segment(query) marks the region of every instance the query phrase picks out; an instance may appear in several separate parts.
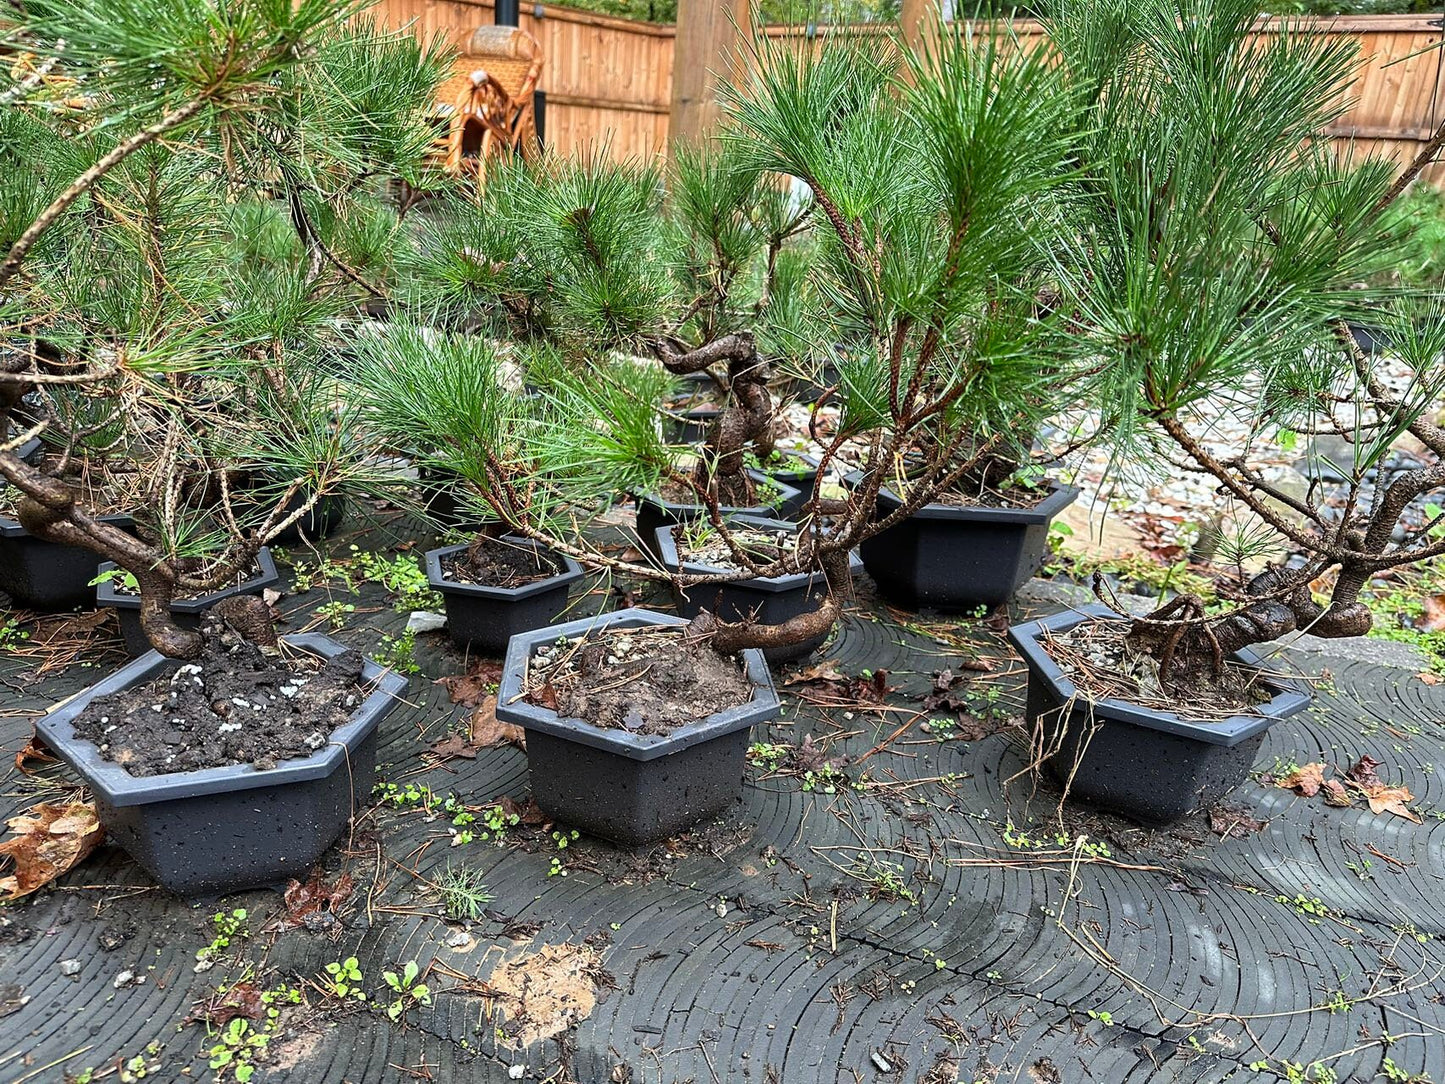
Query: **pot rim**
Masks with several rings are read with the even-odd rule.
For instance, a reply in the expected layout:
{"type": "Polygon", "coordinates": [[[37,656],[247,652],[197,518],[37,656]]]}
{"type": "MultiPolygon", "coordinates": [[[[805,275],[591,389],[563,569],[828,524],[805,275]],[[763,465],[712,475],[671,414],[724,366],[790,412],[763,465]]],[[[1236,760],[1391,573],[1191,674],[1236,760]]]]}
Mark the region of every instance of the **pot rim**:
{"type": "MultiPolygon", "coordinates": [[[[771,577],[753,577],[712,585],[694,585],[700,587],[714,586],[742,588],[771,593],[783,593],[826,580],[821,570],[771,577]]],[[[695,574],[710,575],[735,571],[698,561],[681,561],[672,532],[677,524],[658,527],[655,532],[660,563],[670,572],[682,571],[695,574]]],[[[797,533],[800,525],[789,521],[745,514],[735,514],[724,517],[727,522],[761,529],[797,533]]],[[[855,575],[862,569],[862,562],[856,550],[848,552],[850,569],[855,575]]]]}
{"type": "MultiPolygon", "coordinates": [[[[1038,640],[1044,632],[1064,632],[1097,618],[1118,618],[1117,614],[1102,604],[1092,603],[1008,628],[1008,639],[1024,658],[1032,679],[1043,680],[1057,697],[1066,702],[1077,698],[1082,705],[1091,703],[1096,716],[1105,720],[1123,722],[1209,744],[1230,747],[1264,732],[1274,723],[1294,715],[1306,708],[1314,699],[1303,682],[1291,678],[1266,675],[1261,679],[1277,693],[1270,701],[1257,706],[1258,715],[1236,715],[1220,720],[1198,721],[1113,698],[1087,702],[1038,640]]],[[[1265,660],[1252,648],[1243,648],[1230,657],[1246,665],[1263,669],[1265,660]]]]}
{"type": "Polygon", "coordinates": [[[751,701],[713,714],[666,735],[641,735],[618,729],[601,728],[579,719],[560,716],[557,711],[523,701],[522,687],[528,665],[536,647],[596,630],[636,628],[657,625],[687,625],[687,620],[673,615],[633,608],[559,624],[513,636],[509,642],[498,692],[497,716],[502,721],[638,761],[651,761],[773,719],[781,706],[766,659],[761,650],[750,648],[741,652],[747,678],[755,688],[751,701]]]}
{"type": "MultiPolygon", "coordinates": [[[[257,575],[234,586],[229,586],[202,596],[173,600],[169,608],[172,613],[194,615],[202,612],[224,598],[257,593],[279,582],[280,576],[269,548],[264,546],[257,551],[255,560],[259,570],[257,575]]],[[[113,579],[96,584],[96,605],[126,610],[140,610],[141,603],[140,596],[116,591],[113,579]]],[[[98,567],[97,576],[118,568],[116,562],[104,562],[98,567]]]]}
{"type": "MultiPolygon", "coordinates": [[[[957,522],[984,522],[1026,526],[1046,525],[1065,508],[1072,504],[1082,492],[1080,488],[1049,478],[1047,484],[1049,492],[1039,503],[1029,508],[1007,508],[978,505],[956,507],[939,503],[925,504],[908,518],[949,520],[957,522]]],[[[882,486],[878,493],[879,505],[890,505],[885,514],[903,505],[903,501],[890,487],[882,486]]],[[[844,483],[851,489],[861,484],[862,471],[854,471],[845,476],[844,483]]]]}
{"type": "MultiPolygon", "coordinates": [[[[0,514],[0,538],[36,538],[16,520],[0,514]]],[[[96,516],[97,520],[128,530],[135,523],[131,514],[119,513],[96,516]]],[[[51,543],[55,545],[69,545],[65,543],[51,543]]],[[[45,541],[43,538],[36,541],[45,541]]]]}
{"type": "Polygon", "coordinates": [[[581,565],[569,556],[554,552],[539,541],[508,533],[500,539],[538,551],[543,551],[563,564],[563,570],[553,575],[516,588],[508,588],[476,584],[465,584],[446,578],[440,563],[443,558],[467,549],[471,543],[465,543],[429,550],[424,555],[424,568],[432,587],[444,595],[467,596],[502,601],[520,601],[544,592],[572,584],[585,574],[581,565]]]}
{"type": "MultiPolygon", "coordinates": [[[[772,485],[780,491],[772,503],[749,506],[719,505],[721,513],[728,515],[750,515],[773,519],[780,507],[801,494],[801,490],[780,481],[762,471],[749,469],[745,472],[756,482],[772,485]]],[[[648,503],[668,514],[694,516],[707,514],[707,506],[702,504],[674,503],[666,500],[656,493],[637,492],[631,495],[638,506],[648,503]]]]}
{"type": "MultiPolygon", "coordinates": [[[[407,678],[366,658],[361,676],[374,687],[345,723],[331,732],[327,745],[309,756],[282,761],[272,768],[259,771],[250,765],[228,765],[192,771],[137,777],[103,757],[95,744],[74,734],[73,721],[98,697],[127,689],[157,676],[174,661],[153,650],[137,658],[36,721],[36,728],[47,744],[82,776],[104,803],[113,807],[129,807],[320,779],[349,766],[349,756],[393,708],[408,685],[407,678]]],[[[349,649],[338,641],[319,633],[300,633],[282,637],[285,642],[331,658],[349,649]]]]}

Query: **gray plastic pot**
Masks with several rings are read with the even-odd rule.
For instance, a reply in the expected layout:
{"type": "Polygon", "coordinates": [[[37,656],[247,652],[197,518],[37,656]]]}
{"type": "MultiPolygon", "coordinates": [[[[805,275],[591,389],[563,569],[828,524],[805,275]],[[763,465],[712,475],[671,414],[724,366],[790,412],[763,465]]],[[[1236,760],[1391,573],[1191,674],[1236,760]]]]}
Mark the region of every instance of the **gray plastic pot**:
{"type": "MultiPolygon", "coordinates": [[[[1008,601],[1019,587],[1038,571],[1047,556],[1048,529],[1054,517],[1077,498],[1079,489],[1051,481],[1048,494],[1032,508],[960,507],[938,504],[926,505],[909,517],[860,544],[864,567],[887,600],[912,608],[927,607],[946,612],[967,612],[982,606],[993,608],[1008,601]]],[[[876,515],[880,520],[903,506],[898,496],[886,488],[878,493],[876,515]]],[[[846,481],[855,487],[862,477],[855,471],[846,481]]]]}
{"type": "MultiPolygon", "coordinates": [[[[195,630],[200,627],[201,615],[214,604],[228,597],[243,595],[257,595],[279,582],[280,577],[269,549],[263,546],[256,554],[257,575],[247,580],[201,596],[174,600],[169,608],[176,625],[195,630]]],[[[138,595],[117,590],[115,579],[106,579],[96,585],[96,602],[98,607],[111,607],[117,611],[122,637],[127,654],[136,658],[152,649],[142,629],[139,612],[141,601],[138,595]]],[[[99,566],[98,574],[102,575],[117,568],[111,561],[99,566]]]]}
{"type": "Polygon", "coordinates": [[[750,727],[776,717],[780,702],[765,659],[756,649],[741,653],[748,677],[757,690],[749,703],[722,711],[663,737],[597,727],[521,699],[527,668],[536,648],[582,634],[665,624],[686,624],[681,618],[640,609],[629,609],[545,628],[513,637],[507,652],[498,695],[497,718],[524,728],[533,794],[541,810],[588,833],[626,845],[646,845],[658,842],[725,811],[740,799],[750,727]]]}
{"type": "Polygon", "coordinates": [[[511,637],[549,624],[566,607],[570,586],[585,574],[579,563],[564,555],[553,554],[538,542],[509,534],[501,539],[510,544],[548,554],[563,565],[563,572],[517,588],[508,588],[460,583],[444,576],[442,559],[466,550],[469,545],[464,544],[431,550],[424,555],[423,562],[431,587],[443,595],[447,618],[447,630],[452,640],[460,646],[497,654],[505,649],[511,637]]]}
{"type": "MultiPolygon", "coordinates": [[[[1062,633],[1088,621],[1118,617],[1097,603],[1010,628],[1008,635],[1030,670],[1025,718],[1044,733],[1060,738],[1060,750],[1046,762],[1049,772],[1062,784],[1078,761],[1068,794],[1150,826],[1171,824],[1199,807],[1217,800],[1246,779],[1268,727],[1307,708],[1312,698],[1301,682],[1270,676],[1263,683],[1276,694],[1252,714],[1214,720],[1195,720],[1115,699],[1087,702],[1039,642],[1045,632],[1062,633]]],[[[1263,667],[1262,658],[1246,648],[1232,658],[1247,666],[1263,667]]]]}
{"type": "MultiPolygon", "coordinates": [[[[708,513],[707,505],[669,502],[653,494],[635,494],[637,533],[644,547],[656,557],[660,556],[656,550],[656,530],[660,527],[683,523],[706,517],[708,513]]],[[[778,519],[780,508],[796,500],[800,491],[780,482],[775,482],[767,475],[757,470],[747,470],[748,475],[756,482],[767,484],[776,490],[776,496],[769,499],[768,503],[745,507],[721,506],[720,511],[724,516],[749,515],[778,519]]]]}
{"type": "MultiPolygon", "coordinates": [[[[406,679],[367,660],[362,674],[374,687],[346,724],[333,732],[329,744],[311,756],[289,760],[261,772],[246,764],[138,778],[103,757],[91,742],[76,737],[71,722],[96,698],[153,680],[178,663],[150,651],[38,720],[35,727],[47,745],[77,772],[92,789],[106,833],[166,889],[183,896],[260,887],[304,876],[347,827],[354,808],[369,795],[375,764],[377,727],[406,688],[406,679]]],[[[330,658],[346,650],[344,644],[312,632],[285,637],[286,642],[330,658]]]]}
{"type": "Polygon", "coordinates": [[[776,467],[763,467],[762,471],[775,481],[797,491],[795,495],[779,503],[777,517],[783,520],[794,520],[800,517],[805,507],[812,498],[818,472],[819,460],[813,456],[797,452],[789,452],[785,454],[784,465],[776,467]]]}
{"type": "MultiPolygon", "coordinates": [[[[16,607],[44,611],[66,611],[93,604],[95,596],[92,584],[96,574],[97,557],[93,551],[81,547],[59,544],[35,537],[15,520],[0,516],[0,592],[9,595],[16,607]]],[[[98,517],[104,522],[129,530],[133,522],[128,515],[98,517]]]]}
{"type": "MultiPolygon", "coordinates": [[[[827,594],[826,579],[819,571],[774,577],[755,577],[738,581],[694,585],[672,590],[679,615],[691,619],[705,607],[727,622],[752,616],[761,624],[776,625],[798,615],[816,610],[827,594]]],[[[700,562],[680,560],[674,533],[677,525],[657,528],[655,540],[662,564],[668,571],[707,575],[724,573],[728,570],[700,562]]],[[[823,635],[795,645],[763,649],[764,656],[773,664],[794,660],[813,653],[827,638],[823,635]]],[[[732,525],[774,532],[797,533],[797,524],[752,516],[731,516],[727,521],[732,525]]],[[[855,573],[861,566],[861,560],[853,553],[850,563],[855,573]]]]}

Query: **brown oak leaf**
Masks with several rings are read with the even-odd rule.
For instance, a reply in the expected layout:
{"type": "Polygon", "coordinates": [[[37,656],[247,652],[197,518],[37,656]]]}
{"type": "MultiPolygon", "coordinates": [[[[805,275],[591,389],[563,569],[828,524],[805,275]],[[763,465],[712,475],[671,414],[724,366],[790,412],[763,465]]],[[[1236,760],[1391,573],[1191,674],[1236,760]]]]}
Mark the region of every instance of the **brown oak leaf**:
{"type": "Polygon", "coordinates": [[[489,695],[478,705],[470,724],[470,745],[477,749],[483,749],[509,743],[525,750],[525,738],[523,728],[499,720],[496,715],[497,699],[495,695],[489,695]]]}
{"type": "Polygon", "coordinates": [[[1277,786],[1293,790],[1305,797],[1311,797],[1318,793],[1324,781],[1324,774],[1327,769],[1323,762],[1312,762],[1299,767],[1288,775],[1277,780],[1277,786]]]}
{"type": "Polygon", "coordinates": [[[7,859],[13,864],[12,872],[0,878],[0,898],[14,900],[32,893],[72,869],[91,853],[104,836],[94,804],[75,802],[64,805],[38,804],[28,811],[10,818],[6,824],[16,837],[0,844],[0,863],[7,859]]]}
{"type": "Polygon", "coordinates": [[[1327,805],[1342,808],[1352,806],[1353,801],[1343,784],[1336,780],[1325,780],[1322,785],[1321,792],[1327,805]]]}
{"type": "Polygon", "coordinates": [[[1262,830],[1268,822],[1253,817],[1243,809],[1235,806],[1220,804],[1209,809],[1209,823],[1211,831],[1224,838],[1234,838],[1243,839],[1262,830]]]}
{"type": "Polygon", "coordinates": [[[354,878],[348,873],[343,873],[333,882],[328,884],[319,869],[313,871],[307,882],[291,879],[284,893],[285,914],[283,924],[290,927],[303,926],[312,930],[328,928],[354,893],[354,878]]]}
{"type": "Polygon", "coordinates": [[[1378,768],[1383,763],[1372,756],[1364,755],[1345,773],[1347,779],[1363,787],[1380,786],[1382,782],[1377,773],[1378,768]]]}
{"type": "Polygon", "coordinates": [[[439,678],[435,683],[445,687],[453,703],[476,707],[488,696],[500,680],[503,667],[501,662],[483,659],[475,661],[467,673],[439,678]]]}

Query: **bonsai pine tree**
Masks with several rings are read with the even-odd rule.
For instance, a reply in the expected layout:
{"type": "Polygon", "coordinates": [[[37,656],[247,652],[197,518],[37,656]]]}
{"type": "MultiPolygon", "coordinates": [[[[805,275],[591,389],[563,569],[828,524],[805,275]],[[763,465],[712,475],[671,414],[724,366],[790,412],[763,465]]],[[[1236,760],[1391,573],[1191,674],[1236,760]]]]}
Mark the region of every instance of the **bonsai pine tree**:
{"type": "Polygon", "coordinates": [[[1346,91],[1358,61],[1353,44],[1284,24],[1260,41],[1251,36],[1258,6],[1250,0],[1065,0],[1049,24],[1052,40],[1088,108],[1074,145],[1081,170],[1073,204],[1081,240],[1060,262],[1074,340],[1096,367],[1088,393],[1124,460],[1204,476],[1251,524],[1219,539],[1227,567],[1217,583],[1219,606],[1185,593],[1134,622],[1128,640],[1154,663],[1166,694],[1180,697],[1212,684],[1230,652],[1297,632],[1348,638],[1369,632],[1373,616],[1360,594],[1377,576],[1445,554],[1436,518],[1418,515],[1422,497],[1445,484],[1445,435],[1439,426],[1445,323],[1436,300],[1407,291],[1358,288],[1391,261],[1411,227],[1391,207],[1445,143],[1443,127],[1402,172],[1391,161],[1335,151],[1328,129],[1347,104],[1346,91]],[[1257,438],[1281,435],[1307,449],[1303,489],[1279,484],[1255,457],[1257,438]],[[1397,372],[1362,352],[1346,325],[1356,319],[1388,324],[1397,372]],[[1416,440],[1421,458],[1407,469],[1393,469],[1390,454],[1403,436],[1416,440]],[[1337,438],[1349,453],[1332,463],[1320,438],[1337,438]],[[1247,436],[1231,446],[1216,436],[1221,424],[1247,436]]]}
{"type": "MultiPolygon", "coordinates": [[[[760,41],[750,81],[729,96],[730,125],[715,148],[681,156],[664,187],[650,171],[593,161],[554,161],[509,175],[489,190],[480,212],[446,219],[403,260],[413,296],[459,325],[527,333],[526,377],[538,394],[530,405],[487,409],[470,397],[466,422],[440,389],[392,429],[431,423],[454,468],[481,483],[485,501],[511,527],[595,566],[656,578],[658,568],[604,553],[580,527],[619,492],[656,492],[669,484],[691,493],[734,558],[736,572],[679,576],[690,584],[821,570],[831,592],[819,609],[776,626],[698,619],[720,651],[801,643],[830,629],[850,591],[847,555],[862,539],[906,517],[951,487],[997,483],[999,461],[1026,462],[1038,423],[1068,403],[1072,374],[1061,365],[1057,318],[1050,304],[1051,247],[1078,123],[1076,96],[1063,73],[1043,57],[973,39],[955,28],[901,80],[892,43],[831,45],[809,58],[760,41]],[[753,495],[745,470],[749,451],[764,459],[775,434],[768,372],[774,362],[827,388],[820,402],[838,407],[838,422],[821,440],[822,477],[842,463],[860,469],[856,487],[830,496],[821,480],[808,495],[795,548],[762,559],[737,542],[724,509],[753,495]],[[720,416],[689,466],[659,434],[658,378],[715,368],[728,392],[720,416]],[[525,414],[504,445],[480,440],[468,449],[448,431],[501,411],[525,414]],[[878,489],[892,482],[907,495],[897,513],[876,517],[878,489]],[[799,208],[780,187],[790,177],[810,196],[799,208]]],[[[399,344],[385,364],[375,364],[381,402],[401,401],[393,383],[423,389],[424,351],[399,344]]]]}
{"type": "Polygon", "coordinates": [[[199,635],[172,623],[168,606],[177,593],[201,594],[246,572],[260,547],[330,494],[383,483],[352,432],[351,411],[325,371],[337,317],[380,289],[378,265],[393,231],[369,181],[394,174],[416,175],[431,135],[420,119],[438,74],[437,53],[408,36],[385,39],[354,19],[362,6],[348,0],[228,0],[164,5],[30,0],[3,8],[4,50],[19,59],[0,93],[0,252],[0,472],[12,514],[35,537],[91,550],[135,577],[145,634],[162,653],[185,658],[200,652],[199,635]],[[15,453],[38,436],[48,453],[33,466],[15,453]]]}

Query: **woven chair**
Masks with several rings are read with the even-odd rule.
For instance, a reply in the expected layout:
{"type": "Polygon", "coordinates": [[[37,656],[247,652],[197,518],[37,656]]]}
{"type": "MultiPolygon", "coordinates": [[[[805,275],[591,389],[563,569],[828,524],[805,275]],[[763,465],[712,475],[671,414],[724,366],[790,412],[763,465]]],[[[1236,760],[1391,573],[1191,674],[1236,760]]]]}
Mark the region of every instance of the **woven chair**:
{"type": "Polygon", "coordinates": [[[438,116],[445,121],[445,137],[438,140],[436,150],[449,172],[475,174],[479,185],[485,182],[489,159],[515,153],[530,161],[539,151],[534,109],[534,93],[544,64],[539,43],[531,34],[511,26],[482,26],[475,30],[453,66],[452,74],[437,90],[438,116]]]}

